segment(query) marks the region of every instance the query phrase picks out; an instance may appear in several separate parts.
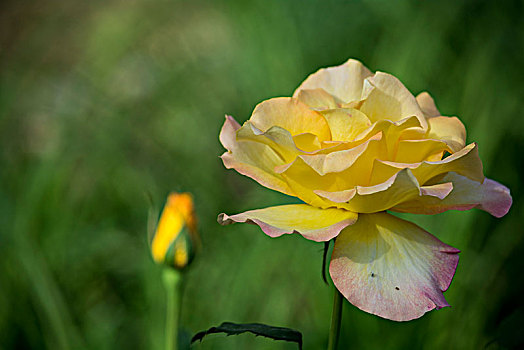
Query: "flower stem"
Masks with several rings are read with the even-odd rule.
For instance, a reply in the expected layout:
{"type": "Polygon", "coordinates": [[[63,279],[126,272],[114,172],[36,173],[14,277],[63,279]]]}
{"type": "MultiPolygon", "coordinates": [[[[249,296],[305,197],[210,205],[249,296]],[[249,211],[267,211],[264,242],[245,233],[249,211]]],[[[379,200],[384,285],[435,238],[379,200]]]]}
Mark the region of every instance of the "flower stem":
{"type": "Polygon", "coordinates": [[[341,293],[334,287],[334,297],[332,313],[331,322],[330,332],[329,333],[328,350],[336,350],[338,344],[340,327],[341,323],[342,309],[342,301],[343,301],[341,293]]]}
{"type": "Polygon", "coordinates": [[[163,281],[166,292],[167,299],[166,312],[165,345],[165,350],[178,350],[178,326],[180,311],[180,301],[181,297],[180,292],[181,273],[171,268],[165,267],[163,273],[163,281]]]}

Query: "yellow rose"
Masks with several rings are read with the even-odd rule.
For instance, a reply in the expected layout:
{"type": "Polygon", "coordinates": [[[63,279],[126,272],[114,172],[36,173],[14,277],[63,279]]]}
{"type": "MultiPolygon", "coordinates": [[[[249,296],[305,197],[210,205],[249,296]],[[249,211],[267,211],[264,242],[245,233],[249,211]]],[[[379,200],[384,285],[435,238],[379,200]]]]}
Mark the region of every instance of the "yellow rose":
{"type": "Polygon", "coordinates": [[[415,97],[395,76],[381,72],[372,73],[358,61],[350,60],[340,66],[321,69],[307,78],[290,97],[275,98],[259,103],[250,119],[241,126],[229,115],[220,133],[220,141],[227,150],[222,156],[224,165],[252,178],[264,186],[301,199],[305,204],[287,205],[255,210],[231,216],[224,214],[219,215],[219,223],[248,222],[258,224],[266,234],[273,237],[296,232],[313,241],[326,241],[337,237],[330,265],[330,273],[335,285],[348,300],[362,310],[393,320],[407,320],[419,317],[431,309],[449,306],[441,293],[449,287],[458,262],[458,250],[443,243],[419,227],[385,212],[386,210],[433,215],[451,209],[466,210],[477,207],[499,217],[505,215],[512,204],[508,188],[484,177],[476,143],[466,145],[466,130],[458,118],[441,116],[429,94],[424,92],[415,97]]]}
{"type": "Polygon", "coordinates": [[[151,244],[151,250],[153,258],[157,263],[162,263],[179,270],[183,269],[189,265],[194,257],[199,240],[196,228],[196,217],[194,212],[192,195],[188,193],[171,193],[168,198],[161,215],[154,235],[151,244]]]}

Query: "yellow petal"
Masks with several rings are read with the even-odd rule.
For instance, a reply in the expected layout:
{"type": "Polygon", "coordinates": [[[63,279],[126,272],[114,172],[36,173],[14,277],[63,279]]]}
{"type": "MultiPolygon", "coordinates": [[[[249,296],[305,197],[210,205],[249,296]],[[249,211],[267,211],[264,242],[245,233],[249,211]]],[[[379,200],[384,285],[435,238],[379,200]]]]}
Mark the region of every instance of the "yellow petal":
{"type": "Polygon", "coordinates": [[[303,134],[298,134],[293,136],[293,140],[297,148],[305,152],[313,152],[317,151],[322,148],[322,143],[321,143],[316,135],[309,133],[301,133],[303,134]]]}
{"type": "Polygon", "coordinates": [[[237,142],[248,141],[257,142],[271,147],[276,153],[280,155],[284,162],[289,162],[295,159],[297,155],[302,153],[296,146],[292,136],[289,131],[277,126],[270,127],[266,132],[261,131],[248,121],[237,131],[237,142]]]}
{"type": "Polygon", "coordinates": [[[324,154],[302,155],[300,157],[303,161],[320,175],[324,175],[330,173],[334,173],[343,171],[351,167],[354,163],[366,150],[369,144],[375,141],[369,141],[347,150],[336,151],[324,154]]]}
{"type": "Polygon", "coordinates": [[[403,84],[395,77],[389,74],[381,72],[377,72],[374,76],[366,79],[365,84],[365,89],[362,97],[364,101],[360,109],[373,122],[384,119],[393,121],[397,121],[408,117],[415,116],[419,119],[420,124],[423,129],[427,129],[427,124],[426,119],[415,98],[403,84]]]}
{"type": "Polygon", "coordinates": [[[335,286],[349,302],[364,311],[395,321],[406,321],[420,317],[431,309],[449,306],[443,295],[451,283],[459,258],[457,254],[459,250],[443,243],[420,227],[386,213],[375,214],[360,214],[357,222],[343,230],[336,239],[329,270],[335,286]]]}
{"type": "Polygon", "coordinates": [[[367,142],[349,150],[337,151],[325,154],[305,155],[300,155],[291,163],[275,168],[276,172],[281,174],[299,198],[313,205],[310,201],[312,197],[313,190],[335,191],[339,191],[353,188],[358,185],[367,184],[375,159],[384,152],[384,142],[381,140],[368,140],[367,142]],[[298,183],[301,188],[294,188],[298,183]]]}
{"type": "Polygon", "coordinates": [[[326,209],[322,209],[304,204],[293,204],[248,211],[243,213],[229,216],[225,214],[220,214],[218,218],[218,222],[223,225],[230,224],[236,222],[246,222],[256,224],[268,235],[272,237],[276,237],[297,232],[306,238],[315,241],[327,241],[337,236],[341,230],[348,226],[354,224],[359,214],[348,211],[334,208],[326,209]]]}
{"type": "Polygon", "coordinates": [[[351,59],[339,66],[320,69],[309,76],[297,89],[292,96],[297,97],[301,90],[322,89],[335,97],[339,100],[345,103],[353,101],[359,101],[361,98],[364,78],[365,79],[373,74],[360,62],[356,60],[351,59]]]}
{"type": "MultiPolygon", "coordinates": [[[[400,163],[415,163],[426,160],[430,160],[431,157],[437,154],[442,155],[444,151],[451,151],[445,142],[429,139],[431,140],[403,140],[398,143],[396,154],[394,161],[400,163]]],[[[442,160],[440,158],[436,161],[442,160]]]]}
{"type": "Polygon", "coordinates": [[[318,136],[320,141],[331,140],[330,130],[326,119],[319,113],[309,108],[308,106],[296,99],[290,98],[283,97],[267,100],[257,105],[249,121],[254,124],[260,130],[265,131],[274,126],[278,126],[283,128],[288,131],[293,135],[304,133],[310,133],[318,136]]]}
{"type": "Polygon", "coordinates": [[[233,168],[240,173],[252,178],[264,186],[290,195],[295,195],[279,174],[274,173],[274,167],[284,164],[283,158],[279,155],[268,145],[261,143],[249,141],[236,141],[236,133],[240,126],[232,117],[227,116],[220,134],[220,140],[224,146],[228,149],[221,157],[225,167],[229,169],[233,168]]]}
{"type": "Polygon", "coordinates": [[[370,138],[380,132],[382,133],[382,137],[386,143],[386,153],[384,153],[380,159],[392,159],[397,151],[397,144],[400,139],[407,138],[414,136],[416,137],[425,134],[426,132],[421,126],[419,119],[414,116],[393,122],[389,120],[380,120],[375,122],[369,127],[356,137],[355,141],[365,140],[370,138]]]}
{"type": "Polygon", "coordinates": [[[487,212],[496,217],[502,217],[508,212],[512,204],[512,199],[508,188],[495,181],[486,178],[483,183],[478,182],[452,172],[450,172],[443,177],[439,182],[446,183],[451,183],[453,189],[448,195],[443,198],[439,198],[434,196],[424,196],[402,203],[391,209],[400,212],[406,212],[420,214],[435,214],[450,210],[468,210],[476,207],[487,212]]]}
{"type": "Polygon", "coordinates": [[[417,163],[401,163],[378,160],[374,165],[372,178],[379,180],[385,174],[391,174],[401,169],[410,168],[420,184],[425,185],[427,181],[439,175],[449,172],[455,172],[467,177],[475,181],[482,182],[484,178],[482,167],[482,163],[479,157],[477,143],[472,143],[461,150],[439,161],[425,161],[417,163]]]}
{"type": "Polygon", "coordinates": [[[369,127],[371,123],[365,114],[355,109],[334,109],[326,110],[321,112],[328,122],[330,128],[333,141],[352,141],[360,134],[369,127]]]}
{"type": "Polygon", "coordinates": [[[348,190],[337,192],[332,192],[315,190],[314,193],[324,198],[336,203],[337,207],[361,213],[372,213],[387,210],[395,206],[400,203],[416,198],[421,195],[421,190],[417,181],[409,169],[404,169],[399,172],[383,183],[372,186],[355,186],[355,194],[348,190]]]}
{"type": "Polygon", "coordinates": [[[458,118],[454,117],[441,116],[428,119],[429,128],[428,137],[429,138],[445,141],[453,152],[457,152],[464,147],[466,139],[466,131],[464,126],[458,118]]]}
{"type": "Polygon", "coordinates": [[[317,89],[310,89],[300,90],[297,95],[296,98],[303,103],[307,105],[311,108],[316,110],[320,110],[337,108],[338,104],[336,98],[332,95],[326,92],[324,89],[319,88],[317,89]]]}

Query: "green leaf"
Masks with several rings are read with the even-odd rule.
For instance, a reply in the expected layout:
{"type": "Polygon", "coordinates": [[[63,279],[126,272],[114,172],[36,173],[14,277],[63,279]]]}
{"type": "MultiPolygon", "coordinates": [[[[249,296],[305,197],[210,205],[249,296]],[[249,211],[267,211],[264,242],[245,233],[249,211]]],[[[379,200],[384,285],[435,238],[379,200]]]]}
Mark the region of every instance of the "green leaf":
{"type": "Polygon", "coordinates": [[[193,336],[191,343],[198,341],[202,341],[204,337],[209,334],[224,333],[229,336],[232,335],[238,335],[247,332],[253,333],[257,336],[262,336],[276,340],[280,340],[297,343],[299,349],[302,349],[302,334],[298,331],[288,328],[271,326],[259,323],[239,324],[228,322],[223,322],[219,327],[212,327],[205,331],[199,332],[193,336]]]}
{"type": "Polygon", "coordinates": [[[327,257],[329,249],[329,246],[331,241],[328,241],[324,242],[323,256],[322,265],[322,270],[321,272],[322,278],[326,284],[327,286],[328,284],[328,283],[326,275],[327,257]]]}

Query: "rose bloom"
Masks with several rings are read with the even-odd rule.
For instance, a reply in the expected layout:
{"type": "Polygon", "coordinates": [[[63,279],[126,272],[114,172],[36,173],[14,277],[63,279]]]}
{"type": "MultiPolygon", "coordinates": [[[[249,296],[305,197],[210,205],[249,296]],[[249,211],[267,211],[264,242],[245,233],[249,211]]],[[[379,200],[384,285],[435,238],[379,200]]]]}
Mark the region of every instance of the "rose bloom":
{"type": "Polygon", "coordinates": [[[402,321],[418,318],[428,311],[449,306],[443,295],[452,281],[459,259],[458,250],[442,242],[418,226],[390,214],[385,211],[424,214],[435,214],[450,210],[482,209],[497,217],[507,214],[512,202],[509,191],[505,186],[484,177],[476,143],[466,144],[465,126],[455,117],[441,116],[431,96],[425,91],[416,97],[394,76],[381,72],[371,73],[360,61],[350,60],[339,66],[321,69],[307,78],[290,97],[273,98],[259,104],[248,121],[241,126],[228,115],[220,134],[220,141],[227,150],[221,157],[226,168],[231,168],[269,188],[300,199],[304,204],[284,205],[249,211],[231,216],[220,214],[219,223],[246,222],[257,224],[267,235],[274,237],[290,233],[298,233],[308,239],[320,242],[336,238],[329,269],[334,284],[347,300],[362,310],[391,320],[402,321]]]}

